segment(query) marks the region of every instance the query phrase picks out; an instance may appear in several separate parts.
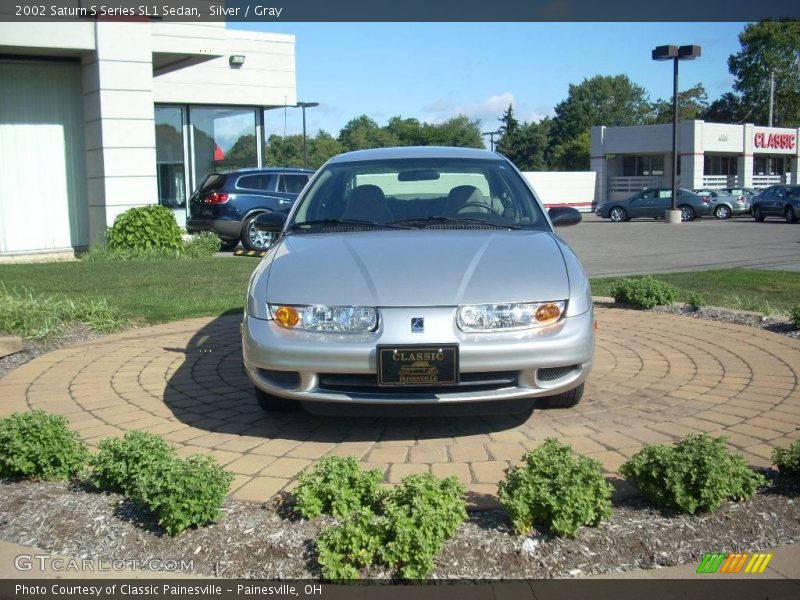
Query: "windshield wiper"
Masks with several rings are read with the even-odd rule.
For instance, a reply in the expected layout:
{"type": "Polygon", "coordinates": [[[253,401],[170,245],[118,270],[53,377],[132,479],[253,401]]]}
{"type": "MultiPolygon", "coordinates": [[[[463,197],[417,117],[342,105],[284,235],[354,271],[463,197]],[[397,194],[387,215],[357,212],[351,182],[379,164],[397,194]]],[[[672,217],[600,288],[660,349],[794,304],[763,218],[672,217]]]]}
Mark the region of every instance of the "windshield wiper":
{"type": "Polygon", "coordinates": [[[288,227],[287,232],[296,231],[305,228],[310,228],[316,226],[336,226],[338,225],[345,226],[349,225],[376,228],[401,229],[408,229],[398,224],[388,223],[381,223],[374,221],[353,219],[327,218],[293,223],[288,227]]]}
{"type": "Polygon", "coordinates": [[[431,216],[429,217],[413,218],[391,221],[388,225],[421,226],[436,224],[478,224],[484,226],[502,229],[519,229],[519,227],[509,224],[497,224],[481,219],[461,217],[431,216]]]}

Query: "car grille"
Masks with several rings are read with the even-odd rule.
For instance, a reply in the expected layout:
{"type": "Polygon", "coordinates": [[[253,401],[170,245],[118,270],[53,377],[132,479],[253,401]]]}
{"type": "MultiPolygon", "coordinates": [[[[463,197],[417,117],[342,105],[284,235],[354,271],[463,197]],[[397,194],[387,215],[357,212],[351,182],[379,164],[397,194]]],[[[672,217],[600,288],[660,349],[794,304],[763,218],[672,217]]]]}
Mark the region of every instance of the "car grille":
{"type": "Polygon", "coordinates": [[[537,371],[537,377],[540,382],[552,382],[566,377],[579,369],[579,365],[570,365],[572,366],[549,368],[542,368],[537,371]]]}
{"type": "Polygon", "coordinates": [[[460,384],[454,385],[426,386],[378,386],[377,374],[319,374],[319,391],[355,394],[364,394],[388,396],[398,395],[407,396],[413,396],[454,393],[488,391],[517,386],[517,371],[498,371],[491,372],[460,373],[460,384]]]}

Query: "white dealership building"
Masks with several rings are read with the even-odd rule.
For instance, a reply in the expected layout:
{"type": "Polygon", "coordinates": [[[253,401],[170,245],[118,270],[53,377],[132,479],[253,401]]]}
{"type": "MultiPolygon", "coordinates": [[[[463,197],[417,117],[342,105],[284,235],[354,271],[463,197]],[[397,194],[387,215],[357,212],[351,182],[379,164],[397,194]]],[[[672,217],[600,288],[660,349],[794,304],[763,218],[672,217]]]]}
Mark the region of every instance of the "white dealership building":
{"type": "Polygon", "coordinates": [[[119,213],[131,207],[159,202],[174,209],[179,225],[185,221],[187,196],[206,174],[214,170],[263,165],[264,161],[264,123],[270,119],[284,121],[284,107],[296,105],[295,36],[227,29],[224,23],[191,23],[86,19],[69,23],[0,23],[0,260],[31,253],[68,253],[97,241],[119,213]]]}
{"type": "MultiPolygon", "coordinates": [[[[692,120],[678,123],[678,186],[689,189],[706,188],[746,187],[761,188],[780,183],[800,183],[799,165],[800,153],[800,128],[782,128],[757,126],[752,124],[723,124],[692,120]]],[[[621,199],[647,187],[672,187],[672,124],[625,127],[593,127],[591,131],[591,170],[596,172],[595,202],[599,204],[608,199],[621,199]]]]}

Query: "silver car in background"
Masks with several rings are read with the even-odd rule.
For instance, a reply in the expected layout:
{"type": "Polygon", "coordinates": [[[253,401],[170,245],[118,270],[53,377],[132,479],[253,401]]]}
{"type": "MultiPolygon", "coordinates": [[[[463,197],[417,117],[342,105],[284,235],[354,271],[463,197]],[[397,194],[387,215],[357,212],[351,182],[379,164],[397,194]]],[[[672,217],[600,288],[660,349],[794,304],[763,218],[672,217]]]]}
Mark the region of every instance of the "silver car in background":
{"type": "Polygon", "coordinates": [[[703,188],[695,190],[696,194],[710,197],[712,204],[712,214],[718,219],[726,220],[735,215],[750,215],[750,202],[744,194],[737,196],[732,195],[722,190],[703,188]]]}
{"type": "Polygon", "coordinates": [[[251,276],[242,330],[244,363],[260,404],[267,410],[287,408],[294,401],[315,403],[444,404],[545,398],[550,406],[569,407],[579,402],[594,353],[593,312],[589,282],[573,251],[553,231],[553,225],[579,223],[581,214],[570,208],[553,208],[547,213],[513,163],[491,151],[459,148],[411,147],[357,151],[334,157],[318,171],[286,218],[275,212],[258,217],[257,226],[281,234],[251,276]]]}

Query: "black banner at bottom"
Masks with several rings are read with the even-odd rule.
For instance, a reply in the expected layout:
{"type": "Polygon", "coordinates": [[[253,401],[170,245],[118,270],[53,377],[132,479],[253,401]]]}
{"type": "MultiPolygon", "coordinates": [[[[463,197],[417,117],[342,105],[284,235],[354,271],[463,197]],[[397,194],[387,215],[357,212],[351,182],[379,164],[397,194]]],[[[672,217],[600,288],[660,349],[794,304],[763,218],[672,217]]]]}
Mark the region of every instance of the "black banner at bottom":
{"type": "Polygon", "coordinates": [[[800,599],[800,581],[787,579],[655,579],[619,580],[596,579],[588,580],[458,581],[438,581],[406,583],[379,581],[363,581],[341,584],[332,584],[309,580],[292,580],[276,581],[199,579],[144,579],[0,580],[0,599],[75,600],[104,599],[185,599],[210,598],[224,600],[266,598],[285,600],[317,598],[328,600],[429,600],[588,600],[598,598],[605,600],[645,599],[649,600],[696,599],[701,600],[800,599]]]}

